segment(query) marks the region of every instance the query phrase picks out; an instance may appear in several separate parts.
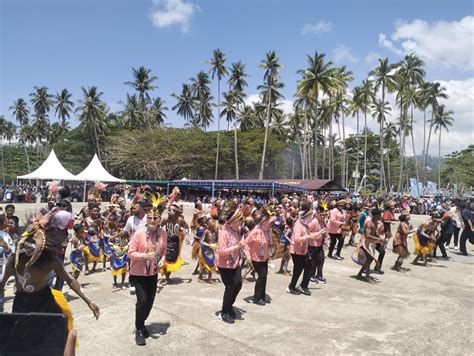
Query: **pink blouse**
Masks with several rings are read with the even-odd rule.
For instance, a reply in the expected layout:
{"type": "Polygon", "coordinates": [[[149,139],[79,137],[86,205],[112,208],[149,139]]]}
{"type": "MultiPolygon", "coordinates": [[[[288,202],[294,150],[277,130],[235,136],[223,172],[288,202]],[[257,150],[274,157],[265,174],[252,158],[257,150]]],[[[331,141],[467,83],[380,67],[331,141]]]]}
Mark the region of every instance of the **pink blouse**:
{"type": "Polygon", "coordinates": [[[248,260],[259,262],[264,262],[268,260],[270,256],[271,230],[265,231],[260,224],[257,224],[251,232],[250,232],[245,240],[245,245],[244,250],[248,260]]]}
{"type": "Polygon", "coordinates": [[[146,228],[142,228],[134,233],[129,244],[128,252],[128,256],[131,260],[129,274],[135,276],[148,276],[158,274],[158,262],[166,257],[167,234],[165,230],[161,228],[157,228],[159,229],[148,238],[146,228]],[[157,255],[155,260],[148,260],[144,258],[148,252],[155,252],[157,255]]]}
{"type": "Polygon", "coordinates": [[[308,224],[307,226],[307,219],[303,219],[303,223],[301,218],[295,222],[293,233],[290,245],[290,253],[298,255],[306,255],[308,252],[308,240],[310,236],[310,229],[308,224]]]}
{"type": "MultiPolygon", "coordinates": [[[[322,228],[317,218],[314,218],[309,225],[309,228],[311,233],[316,233],[323,229],[322,228]]],[[[309,240],[309,245],[312,246],[318,247],[322,245],[323,241],[323,237],[321,236],[314,240],[312,239],[309,240]]]]}
{"type": "Polygon", "coordinates": [[[215,258],[217,267],[222,268],[227,268],[234,269],[238,267],[240,262],[240,246],[238,245],[241,239],[239,232],[232,229],[228,224],[224,224],[219,231],[218,246],[215,254],[215,258]]]}
{"type": "Polygon", "coordinates": [[[346,215],[343,209],[341,212],[339,209],[335,208],[330,211],[329,216],[328,227],[329,233],[334,234],[340,234],[342,231],[342,225],[346,223],[346,215]]]}

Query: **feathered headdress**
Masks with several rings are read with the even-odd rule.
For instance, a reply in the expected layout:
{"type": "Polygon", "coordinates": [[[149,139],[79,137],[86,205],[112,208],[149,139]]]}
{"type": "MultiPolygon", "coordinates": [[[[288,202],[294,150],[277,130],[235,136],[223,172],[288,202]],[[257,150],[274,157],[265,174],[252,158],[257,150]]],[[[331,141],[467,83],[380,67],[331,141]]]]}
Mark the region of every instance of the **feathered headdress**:
{"type": "Polygon", "coordinates": [[[180,190],[176,185],[173,189],[171,195],[170,193],[169,201],[168,205],[171,206],[175,200],[177,200],[180,194],[180,190]]]}
{"type": "Polygon", "coordinates": [[[149,213],[157,214],[161,215],[161,214],[165,207],[166,199],[167,201],[166,196],[162,196],[158,193],[153,193],[147,192],[145,195],[151,204],[151,208],[149,211],[149,213]]]}
{"type": "Polygon", "coordinates": [[[325,211],[329,210],[328,209],[328,205],[327,201],[323,200],[320,205],[323,209],[325,211]]]}

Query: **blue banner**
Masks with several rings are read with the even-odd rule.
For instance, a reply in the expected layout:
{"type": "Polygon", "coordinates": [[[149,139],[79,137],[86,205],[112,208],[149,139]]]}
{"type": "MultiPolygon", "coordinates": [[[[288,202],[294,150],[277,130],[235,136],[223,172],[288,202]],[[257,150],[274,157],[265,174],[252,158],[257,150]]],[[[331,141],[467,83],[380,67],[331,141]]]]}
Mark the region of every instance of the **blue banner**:
{"type": "Polygon", "coordinates": [[[419,195],[418,186],[416,178],[410,178],[410,182],[411,194],[413,198],[419,198],[419,195]]]}

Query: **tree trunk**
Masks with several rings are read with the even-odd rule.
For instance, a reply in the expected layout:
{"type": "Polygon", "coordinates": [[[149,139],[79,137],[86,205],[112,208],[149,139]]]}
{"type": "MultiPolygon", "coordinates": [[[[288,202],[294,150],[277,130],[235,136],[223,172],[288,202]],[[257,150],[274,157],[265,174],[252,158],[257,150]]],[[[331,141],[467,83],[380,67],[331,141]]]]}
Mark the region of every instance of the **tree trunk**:
{"type": "MultiPolygon", "coordinates": [[[[271,88],[269,91],[268,101],[267,112],[267,116],[265,125],[265,129],[264,142],[262,155],[261,166],[259,174],[259,179],[262,180],[264,171],[265,162],[266,148],[267,144],[269,127],[271,114],[271,99],[272,97],[271,92],[271,88]]],[[[271,83],[271,79],[270,77],[270,81],[271,83]]]]}
{"type": "Polygon", "coordinates": [[[346,177],[347,177],[347,171],[348,169],[346,167],[346,152],[345,133],[345,121],[344,112],[345,111],[341,110],[342,116],[342,150],[343,148],[342,158],[344,170],[343,179],[344,184],[343,187],[346,188],[347,188],[348,181],[346,177]]]}
{"type": "Polygon", "coordinates": [[[95,125],[94,127],[94,135],[96,143],[96,146],[97,154],[100,161],[101,159],[99,145],[98,135],[97,134],[97,129],[95,125]]]}
{"type": "MultiPolygon", "coordinates": [[[[382,114],[382,117],[380,121],[380,138],[379,136],[380,144],[380,190],[382,190],[386,189],[385,177],[384,166],[384,139],[383,135],[384,119],[384,114],[382,114]]],[[[384,103],[385,93],[385,84],[383,84],[382,87],[382,104],[384,103]]]]}
{"type": "Polygon", "coordinates": [[[306,175],[307,163],[307,148],[308,150],[307,144],[308,124],[308,119],[307,114],[308,108],[306,103],[305,106],[304,123],[303,144],[303,152],[302,173],[302,179],[305,179],[306,175]]]}
{"type": "Polygon", "coordinates": [[[291,178],[294,179],[295,171],[295,153],[293,149],[292,152],[292,174],[291,178]]]}
{"type": "Polygon", "coordinates": [[[414,132],[413,123],[413,102],[411,105],[411,132],[412,146],[414,158],[414,162],[416,175],[417,183],[417,185],[420,180],[419,179],[419,175],[417,163],[417,159],[414,140],[414,135],[413,130],[414,132]]]}
{"type": "Polygon", "coordinates": [[[439,139],[438,156],[438,190],[442,189],[441,188],[441,126],[439,129],[439,139]]]}
{"type": "Polygon", "coordinates": [[[2,169],[2,176],[3,186],[5,186],[5,173],[4,156],[3,139],[4,138],[0,136],[0,147],[1,151],[2,169]]]}
{"type": "Polygon", "coordinates": [[[387,156],[387,168],[388,184],[387,191],[390,192],[392,191],[391,186],[392,186],[391,181],[390,163],[390,156],[388,151],[387,156]]]}
{"type": "Polygon", "coordinates": [[[214,179],[217,180],[218,178],[219,157],[220,143],[220,78],[218,78],[218,108],[217,106],[218,112],[218,123],[217,142],[216,160],[215,167],[215,175],[214,179]]]}
{"type": "Polygon", "coordinates": [[[237,130],[237,119],[236,117],[234,124],[234,152],[235,166],[235,170],[236,180],[239,180],[239,173],[238,154],[238,144],[237,139],[238,141],[237,130]]]}
{"type": "MultiPolygon", "coordinates": [[[[357,123],[356,124],[356,136],[357,134],[356,141],[356,166],[355,172],[356,170],[357,174],[358,176],[359,174],[359,148],[360,150],[359,141],[359,111],[357,111],[356,116],[357,123]]],[[[357,192],[358,189],[359,177],[356,176],[355,179],[355,191],[357,192]]]]}
{"type": "Polygon", "coordinates": [[[364,187],[366,187],[367,177],[367,133],[368,135],[367,128],[367,113],[365,110],[364,115],[364,176],[366,176],[366,178],[364,180],[364,187]]]}
{"type": "Polygon", "coordinates": [[[303,177],[304,167],[303,163],[304,161],[303,150],[300,143],[299,145],[298,143],[298,147],[300,155],[300,159],[302,175],[303,177]]]}
{"type": "Polygon", "coordinates": [[[429,131],[426,147],[426,151],[425,153],[423,167],[424,165],[424,180],[426,183],[427,175],[427,161],[429,149],[431,134],[433,126],[432,122],[433,123],[434,116],[433,112],[434,110],[432,107],[432,114],[429,131]]]}
{"type": "MultiPolygon", "coordinates": [[[[426,147],[426,108],[424,108],[423,112],[424,116],[423,121],[423,147],[422,151],[423,159],[423,165],[424,163],[424,158],[426,147]]],[[[424,165],[423,168],[424,170],[424,165]]]]}
{"type": "Polygon", "coordinates": [[[402,193],[401,192],[402,187],[403,169],[403,145],[402,147],[403,141],[403,137],[405,133],[404,124],[403,126],[404,121],[403,116],[403,102],[401,99],[400,104],[400,120],[399,137],[399,141],[400,145],[399,150],[399,173],[398,192],[402,193]]]}
{"type": "Polygon", "coordinates": [[[332,170],[333,150],[333,138],[332,131],[333,133],[332,127],[332,117],[329,126],[329,138],[328,157],[328,167],[329,165],[328,179],[333,179],[332,174],[332,170]]]}
{"type": "Polygon", "coordinates": [[[326,177],[325,171],[326,157],[326,129],[323,129],[323,145],[322,150],[323,148],[322,166],[322,179],[325,179],[326,177]]]}

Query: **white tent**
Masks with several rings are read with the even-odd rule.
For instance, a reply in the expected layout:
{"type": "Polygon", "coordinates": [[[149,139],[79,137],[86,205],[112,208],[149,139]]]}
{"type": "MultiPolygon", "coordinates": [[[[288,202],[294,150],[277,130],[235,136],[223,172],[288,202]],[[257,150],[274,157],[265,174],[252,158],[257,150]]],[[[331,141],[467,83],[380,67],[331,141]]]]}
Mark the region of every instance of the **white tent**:
{"type": "Polygon", "coordinates": [[[76,180],[76,177],[65,169],[59,161],[53,149],[51,151],[48,157],[39,168],[32,172],[28,174],[22,176],[18,176],[17,179],[34,179],[45,180],[49,179],[60,180],[76,180]]]}
{"type": "Polygon", "coordinates": [[[84,170],[74,177],[74,180],[79,181],[90,181],[113,182],[124,182],[124,180],[117,178],[113,176],[108,172],[106,170],[102,165],[98,158],[96,153],[93,158],[89,164],[84,170]]]}

